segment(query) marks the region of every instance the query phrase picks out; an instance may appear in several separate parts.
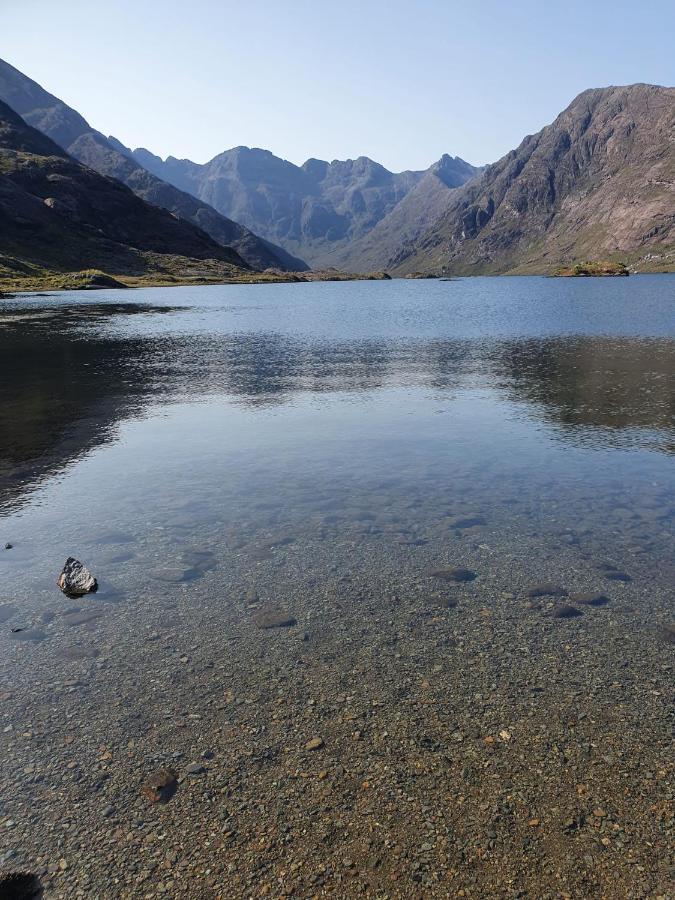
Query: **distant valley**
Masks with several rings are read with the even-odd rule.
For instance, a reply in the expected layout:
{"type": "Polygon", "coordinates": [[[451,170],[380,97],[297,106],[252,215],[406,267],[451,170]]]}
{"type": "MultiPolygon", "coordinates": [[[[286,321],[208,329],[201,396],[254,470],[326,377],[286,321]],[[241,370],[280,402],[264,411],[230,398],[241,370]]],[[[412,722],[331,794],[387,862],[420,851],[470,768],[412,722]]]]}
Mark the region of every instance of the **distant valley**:
{"type": "Polygon", "coordinates": [[[387,221],[394,211],[399,211],[393,219],[391,247],[395,249],[401,237],[415,235],[418,229],[430,226],[445,206],[450,191],[471,179],[479,170],[461,159],[445,156],[428,170],[393,173],[367,157],[344,161],[311,159],[298,166],[277,157],[267,150],[238,147],[222,153],[204,165],[169,157],[165,162],[145,149],[136,149],[132,155],[144,168],[183,191],[194,195],[220,212],[319,267],[331,266],[360,271],[366,268],[378,268],[384,252],[370,253],[368,237],[378,227],[383,238],[387,231],[387,221]]]}

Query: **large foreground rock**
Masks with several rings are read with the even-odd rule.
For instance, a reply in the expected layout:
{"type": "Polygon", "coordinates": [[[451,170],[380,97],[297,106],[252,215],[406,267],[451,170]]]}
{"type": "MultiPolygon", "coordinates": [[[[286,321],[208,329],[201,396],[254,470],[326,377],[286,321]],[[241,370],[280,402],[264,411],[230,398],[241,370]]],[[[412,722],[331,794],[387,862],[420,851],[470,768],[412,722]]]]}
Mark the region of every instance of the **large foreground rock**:
{"type": "Polygon", "coordinates": [[[59,577],[57,583],[62,592],[70,597],[77,597],[97,590],[98,586],[97,581],[85,566],[73,557],[69,557],[66,561],[59,577]]]}

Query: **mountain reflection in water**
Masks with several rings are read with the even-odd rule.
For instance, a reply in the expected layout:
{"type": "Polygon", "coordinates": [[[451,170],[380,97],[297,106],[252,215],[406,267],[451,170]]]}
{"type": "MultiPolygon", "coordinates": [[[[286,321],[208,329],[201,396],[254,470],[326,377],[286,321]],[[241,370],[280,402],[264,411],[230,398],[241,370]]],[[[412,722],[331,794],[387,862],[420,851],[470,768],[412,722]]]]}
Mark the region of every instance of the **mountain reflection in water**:
{"type": "Polygon", "coordinates": [[[10,304],[0,318],[0,505],[14,500],[89,451],[116,438],[118,422],[143,415],[151,404],[204,399],[233,402],[254,408],[294,403],[297,398],[339,393],[357,402],[377,404],[377,393],[386,389],[426,392],[428,396],[448,399],[469,392],[491,399],[494,404],[513,404],[519,415],[553,426],[552,437],[582,446],[646,448],[672,453],[675,406],[675,341],[664,337],[578,335],[505,337],[487,334],[468,337],[383,337],[364,333],[361,338],[235,330],[242,322],[214,318],[212,330],[191,327],[201,312],[177,307],[124,303],[82,303],[53,306],[46,300],[29,305],[10,304]],[[180,315],[180,328],[128,327],[135,321],[170,319],[180,315]]]}

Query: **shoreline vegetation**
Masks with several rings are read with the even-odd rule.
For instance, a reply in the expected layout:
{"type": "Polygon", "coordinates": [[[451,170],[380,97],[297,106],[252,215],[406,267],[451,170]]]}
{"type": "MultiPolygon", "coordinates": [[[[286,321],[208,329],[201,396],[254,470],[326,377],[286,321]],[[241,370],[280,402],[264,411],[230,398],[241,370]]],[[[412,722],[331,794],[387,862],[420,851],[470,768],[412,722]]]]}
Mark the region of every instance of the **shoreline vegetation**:
{"type": "Polygon", "coordinates": [[[109,274],[99,269],[89,269],[72,272],[36,272],[24,277],[4,276],[0,267],[0,299],[8,294],[41,291],[118,289],[133,288],[228,284],[301,283],[327,281],[389,280],[391,276],[384,272],[377,272],[361,274],[345,273],[330,269],[316,271],[288,272],[277,269],[269,269],[262,271],[247,271],[234,268],[225,272],[219,264],[212,269],[204,267],[199,271],[190,270],[182,274],[157,271],[134,275],[109,274]]]}
{"type": "Polygon", "coordinates": [[[577,263],[567,266],[560,266],[554,273],[554,277],[615,277],[630,276],[630,271],[624,262],[614,262],[606,261],[588,261],[581,263],[577,263]]]}

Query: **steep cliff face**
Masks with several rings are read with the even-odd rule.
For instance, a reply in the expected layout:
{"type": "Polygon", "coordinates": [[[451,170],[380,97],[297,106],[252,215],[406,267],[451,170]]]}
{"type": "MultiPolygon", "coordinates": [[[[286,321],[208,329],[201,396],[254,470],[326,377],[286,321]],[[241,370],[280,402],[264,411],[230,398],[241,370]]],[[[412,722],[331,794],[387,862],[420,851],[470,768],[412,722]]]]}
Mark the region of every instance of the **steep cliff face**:
{"type": "Polygon", "coordinates": [[[425,234],[403,245],[388,261],[390,267],[402,274],[414,271],[449,273],[545,272],[562,263],[591,258],[623,258],[643,268],[675,268],[675,89],[646,85],[585,90],[555,121],[535,135],[526,137],[519,146],[451,196],[448,208],[425,234]]]}
{"type": "Polygon", "coordinates": [[[291,258],[287,252],[260,239],[246,228],[222,215],[204,202],[164,181],[148,170],[116,139],[107,137],[92,128],[81,115],[6,62],[0,59],[0,99],[19,114],[29,124],[50,138],[72,157],[97,172],[123,182],[143,200],[166,209],[202,229],[220,245],[231,247],[254,269],[274,267],[290,270],[307,268],[303,261],[291,258]]]}

